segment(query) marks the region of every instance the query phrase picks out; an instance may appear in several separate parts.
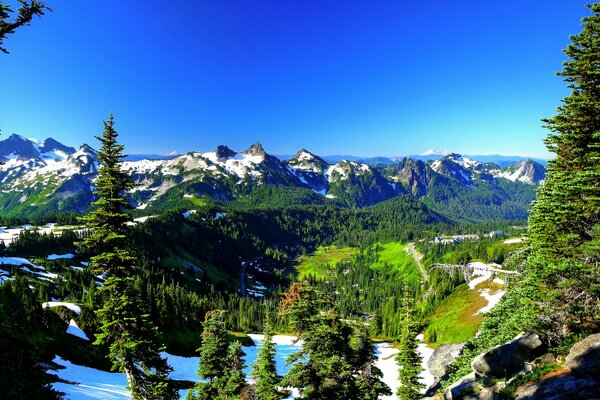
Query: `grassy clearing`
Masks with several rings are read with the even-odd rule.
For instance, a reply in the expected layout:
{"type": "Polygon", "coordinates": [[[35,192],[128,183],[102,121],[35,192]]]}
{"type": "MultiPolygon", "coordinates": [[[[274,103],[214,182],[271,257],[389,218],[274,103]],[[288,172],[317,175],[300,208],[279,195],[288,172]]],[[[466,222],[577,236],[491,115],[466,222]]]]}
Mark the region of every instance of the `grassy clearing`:
{"type": "Polygon", "coordinates": [[[350,247],[322,246],[316,249],[312,254],[300,256],[296,261],[296,265],[294,267],[297,273],[297,279],[301,280],[309,276],[315,277],[318,279],[324,279],[329,272],[330,272],[337,262],[341,262],[349,259],[353,254],[355,249],[350,247]]]}
{"type": "Polygon", "coordinates": [[[425,341],[434,348],[442,344],[449,344],[462,342],[470,338],[474,337],[478,330],[483,318],[482,314],[477,314],[478,310],[484,307],[488,304],[487,300],[481,296],[479,292],[483,289],[489,289],[492,294],[503,287],[490,281],[485,281],[477,286],[475,289],[469,289],[467,284],[464,284],[455,289],[454,293],[446,298],[440,305],[430,320],[430,323],[425,332],[425,341]]]}
{"type": "Polygon", "coordinates": [[[386,243],[377,243],[370,248],[377,253],[378,260],[370,266],[374,269],[391,268],[401,273],[409,282],[416,284],[420,282],[421,276],[417,266],[413,259],[411,254],[405,251],[406,244],[397,242],[390,242],[386,243]]]}

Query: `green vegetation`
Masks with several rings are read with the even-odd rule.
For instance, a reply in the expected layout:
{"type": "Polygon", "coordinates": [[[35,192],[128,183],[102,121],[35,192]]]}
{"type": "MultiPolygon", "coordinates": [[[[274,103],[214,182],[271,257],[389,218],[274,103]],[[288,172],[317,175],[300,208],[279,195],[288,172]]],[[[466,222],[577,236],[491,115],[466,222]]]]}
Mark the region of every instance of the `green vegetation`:
{"type": "Polygon", "coordinates": [[[598,133],[600,115],[598,111],[600,79],[595,67],[600,61],[600,38],[597,33],[600,22],[600,2],[589,6],[593,14],[584,18],[582,32],[571,37],[572,42],[565,52],[569,58],[561,73],[572,92],[563,102],[556,116],[545,121],[551,132],[545,142],[549,150],[557,155],[549,164],[545,181],[538,191],[529,222],[529,240],[526,249],[504,262],[512,268],[523,271],[522,278],[510,284],[508,292],[501,301],[484,319],[478,337],[468,341],[459,357],[454,361],[451,381],[469,372],[469,365],[473,357],[511,339],[521,331],[535,331],[556,352],[565,352],[576,337],[600,331],[600,315],[598,305],[600,294],[600,272],[597,266],[600,261],[600,197],[597,192],[600,179],[600,137],[598,133]]]}
{"type": "Polygon", "coordinates": [[[130,391],[133,399],[177,399],[177,392],[167,384],[167,375],[170,369],[167,363],[160,355],[157,333],[151,323],[150,318],[134,289],[134,270],[132,266],[135,260],[127,250],[126,239],[127,223],[131,218],[123,211],[130,207],[124,196],[126,190],[132,188],[133,184],[128,174],[122,171],[118,163],[123,157],[123,146],[118,144],[117,139],[118,135],[113,126],[113,115],[105,122],[102,137],[98,137],[102,144],[98,154],[101,165],[98,178],[95,183],[95,192],[99,199],[92,204],[93,210],[84,219],[92,234],[85,237],[81,244],[94,254],[90,259],[90,266],[97,274],[106,274],[106,281],[97,291],[100,307],[96,312],[100,328],[96,336],[96,344],[108,346],[113,368],[126,374],[130,391]]]}
{"type": "Polygon", "coordinates": [[[314,252],[308,255],[303,255],[298,258],[294,267],[297,273],[297,279],[300,281],[310,277],[321,280],[327,277],[327,275],[331,273],[336,263],[344,262],[350,258],[355,250],[353,247],[322,246],[317,248],[314,252]]]}
{"type": "Polygon", "coordinates": [[[420,272],[411,254],[405,250],[407,245],[406,243],[392,242],[385,243],[376,243],[366,251],[372,251],[375,255],[375,261],[371,264],[371,268],[379,270],[380,269],[390,269],[403,276],[405,280],[409,282],[414,286],[422,279],[420,272]]]}
{"type": "Polygon", "coordinates": [[[43,1],[35,0],[24,0],[20,2],[21,5],[17,11],[17,15],[13,17],[13,11],[10,5],[6,5],[0,2],[0,51],[1,51],[7,54],[9,53],[7,49],[3,47],[3,43],[7,36],[14,33],[16,29],[30,24],[34,16],[43,16],[45,12],[50,10],[43,1]]]}
{"type": "Polygon", "coordinates": [[[418,344],[416,337],[417,336],[419,327],[415,319],[415,314],[414,299],[410,297],[409,290],[406,284],[403,291],[402,303],[400,313],[404,318],[402,326],[402,330],[398,342],[398,347],[399,351],[396,357],[396,362],[399,367],[398,375],[400,384],[396,393],[401,400],[417,400],[421,398],[420,390],[425,386],[419,382],[419,375],[423,368],[421,364],[422,359],[417,350],[418,344]]]}
{"type": "Polygon", "coordinates": [[[481,296],[479,292],[484,289],[489,289],[491,295],[502,288],[497,284],[492,282],[487,281],[477,285],[475,289],[469,289],[466,283],[454,289],[453,293],[444,299],[437,308],[435,312],[429,319],[429,323],[425,331],[425,341],[434,348],[442,344],[459,343],[474,337],[480,326],[483,319],[483,315],[476,312],[488,304],[487,300],[481,296]]]}

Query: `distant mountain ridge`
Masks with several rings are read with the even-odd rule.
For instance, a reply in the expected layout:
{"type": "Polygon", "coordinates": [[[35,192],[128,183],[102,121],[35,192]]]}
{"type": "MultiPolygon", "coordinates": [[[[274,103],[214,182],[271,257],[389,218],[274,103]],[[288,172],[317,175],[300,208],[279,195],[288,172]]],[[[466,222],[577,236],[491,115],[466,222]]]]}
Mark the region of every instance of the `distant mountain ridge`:
{"type": "MultiPolygon", "coordinates": [[[[505,169],[494,163],[484,163],[452,152],[432,160],[407,157],[373,164],[352,160],[329,161],[303,148],[286,161],[268,154],[259,142],[239,153],[226,146],[219,146],[213,152],[191,152],[166,158],[147,158],[124,161],[121,166],[131,174],[136,186],[130,193],[131,204],[139,210],[160,209],[186,205],[192,207],[202,198],[220,202],[238,202],[255,195],[261,186],[271,187],[287,196],[292,189],[296,200],[303,204],[330,202],[353,207],[363,207],[403,195],[409,195],[422,200],[439,211],[456,208],[454,202],[467,197],[479,207],[506,208],[509,217],[524,218],[535,188],[543,180],[544,166],[532,160],[522,160],[505,169]],[[514,193],[527,194],[513,207],[507,207],[515,201],[514,193]]],[[[4,164],[0,166],[0,210],[13,215],[57,211],[84,211],[92,200],[93,180],[98,169],[96,151],[86,144],[76,150],[50,138],[40,142],[15,134],[0,142],[0,156],[4,164]]],[[[260,200],[268,204],[269,198],[260,200]]]]}

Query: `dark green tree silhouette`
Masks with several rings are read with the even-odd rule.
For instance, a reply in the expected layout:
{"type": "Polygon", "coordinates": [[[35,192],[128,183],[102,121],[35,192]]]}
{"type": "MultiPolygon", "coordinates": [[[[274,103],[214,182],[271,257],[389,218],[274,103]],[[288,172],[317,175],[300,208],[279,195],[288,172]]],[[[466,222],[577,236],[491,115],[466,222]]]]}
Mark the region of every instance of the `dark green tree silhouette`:
{"type": "Polygon", "coordinates": [[[243,358],[246,355],[241,347],[241,343],[236,340],[229,347],[226,360],[227,368],[224,378],[224,383],[221,392],[221,398],[226,399],[235,399],[239,398],[239,394],[246,385],[245,375],[243,371],[245,364],[243,358]]]}
{"type": "Polygon", "coordinates": [[[228,351],[229,345],[227,337],[227,331],[225,327],[224,311],[210,311],[206,313],[203,325],[202,338],[202,345],[198,350],[200,353],[200,361],[198,367],[198,375],[205,382],[198,382],[194,388],[188,392],[187,399],[207,400],[218,399],[222,395],[228,379],[227,372],[229,369],[228,362],[228,351]]]}
{"type": "Polygon", "coordinates": [[[410,288],[405,284],[403,288],[402,307],[402,313],[404,317],[401,334],[398,340],[398,344],[399,352],[396,356],[396,361],[399,367],[399,381],[400,385],[397,391],[397,394],[400,400],[415,400],[421,398],[420,390],[424,387],[419,381],[419,374],[423,369],[421,366],[421,358],[417,350],[418,343],[416,338],[417,334],[417,327],[414,315],[414,299],[410,295],[410,288]]]}
{"type": "Polygon", "coordinates": [[[176,391],[168,386],[167,374],[171,369],[161,356],[156,329],[152,326],[148,311],[141,303],[133,287],[135,271],[134,265],[135,261],[127,249],[126,242],[127,223],[131,218],[126,212],[130,207],[125,197],[126,190],[133,188],[133,184],[128,174],[121,169],[119,163],[123,157],[124,146],[117,142],[118,135],[114,128],[113,115],[105,122],[102,136],[96,138],[102,143],[97,155],[100,165],[94,191],[99,200],[92,203],[93,210],[82,219],[90,231],[90,235],[84,238],[81,244],[95,254],[90,260],[90,266],[96,273],[105,275],[106,279],[103,286],[98,289],[97,293],[102,305],[96,313],[100,324],[100,330],[97,334],[96,344],[103,344],[109,346],[109,357],[113,362],[113,368],[126,374],[128,381],[128,387],[134,399],[176,399],[176,391]]]}
{"type": "Polygon", "coordinates": [[[276,349],[272,339],[273,337],[269,323],[266,323],[264,331],[264,340],[258,353],[256,361],[252,368],[252,376],[256,381],[256,387],[255,391],[258,398],[266,400],[279,400],[281,397],[277,390],[280,379],[276,372],[276,366],[275,359],[276,349]]]}
{"type": "Polygon", "coordinates": [[[561,332],[578,331],[583,327],[598,329],[600,320],[598,301],[600,294],[600,170],[600,74],[598,68],[600,64],[600,2],[588,6],[593,14],[583,18],[583,31],[571,37],[571,43],[564,52],[570,59],[563,64],[563,71],[558,73],[568,84],[571,94],[564,99],[555,116],[544,121],[550,132],[545,141],[547,148],[557,156],[549,162],[545,180],[537,192],[537,199],[534,203],[529,222],[530,245],[531,255],[528,261],[528,274],[536,277],[542,297],[538,302],[542,310],[540,320],[550,334],[551,341],[560,341],[561,332]]]}
{"type": "Polygon", "coordinates": [[[21,5],[17,11],[17,15],[12,19],[12,15],[14,12],[9,6],[0,1],[0,51],[8,54],[9,53],[7,49],[3,47],[3,43],[8,34],[12,34],[20,27],[27,25],[29,25],[34,16],[41,16],[45,14],[45,11],[50,11],[50,10],[43,1],[33,0],[28,1],[24,0],[17,0],[21,5]]]}

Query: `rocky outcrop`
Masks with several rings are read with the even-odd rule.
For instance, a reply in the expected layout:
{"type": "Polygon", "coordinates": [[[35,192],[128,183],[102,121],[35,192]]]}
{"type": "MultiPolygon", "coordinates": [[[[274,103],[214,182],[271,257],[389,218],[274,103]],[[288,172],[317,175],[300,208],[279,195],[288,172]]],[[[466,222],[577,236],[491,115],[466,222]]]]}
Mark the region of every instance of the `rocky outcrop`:
{"type": "Polygon", "coordinates": [[[565,373],[565,374],[544,379],[539,382],[531,383],[520,386],[516,389],[515,399],[520,400],[561,400],[565,399],[574,400],[596,400],[600,399],[600,382],[594,379],[587,377],[579,377],[573,374],[565,373]]]}
{"type": "Polygon", "coordinates": [[[576,343],[571,349],[565,360],[567,369],[568,368],[577,375],[593,377],[600,377],[600,333],[591,335],[576,343]]]}
{"type": "Polygon", "coordinates": [[[533,359],[537,356],[541,354],[542,346],[542,342],[537,334],[520,334],[510,342],[497,346],[488,352],[475,357],[471,365],[474,371],[479,375],[498,378],[501,377],[509,376],[523,368],[524,363],[533,359]]]}
{"type": "Polygon", "coordinates": [[[476,357],[472,363],[473,371],[450,386],[444,393],[444,400],[497,400],[505,398],[509,392],[516,400],[600,400],[600,334],[594,334],[573,345],[565,361],[564,367],[556,366],[557,359],[554,355],[548,353],[535,358],[544,347],[536,334],[521,334],[509,342],[476,357]],[[552,371],[541,377],[538,382],[518,383],[528,381],[533,375],[523,375],[544,365],[556,365],[552,371]],[[506,382],[495,378],[509,378],[506,382]]]}
{"type": "Polygon", "coordinates": [[[460,343],[458,344],[452,344],[442,345],[436,348],[427,363],[427,367],[431,374],[438,380],[445,376],[447,372],[447,368],[454,360],[458,355],[465,343],[460,343]]]}

